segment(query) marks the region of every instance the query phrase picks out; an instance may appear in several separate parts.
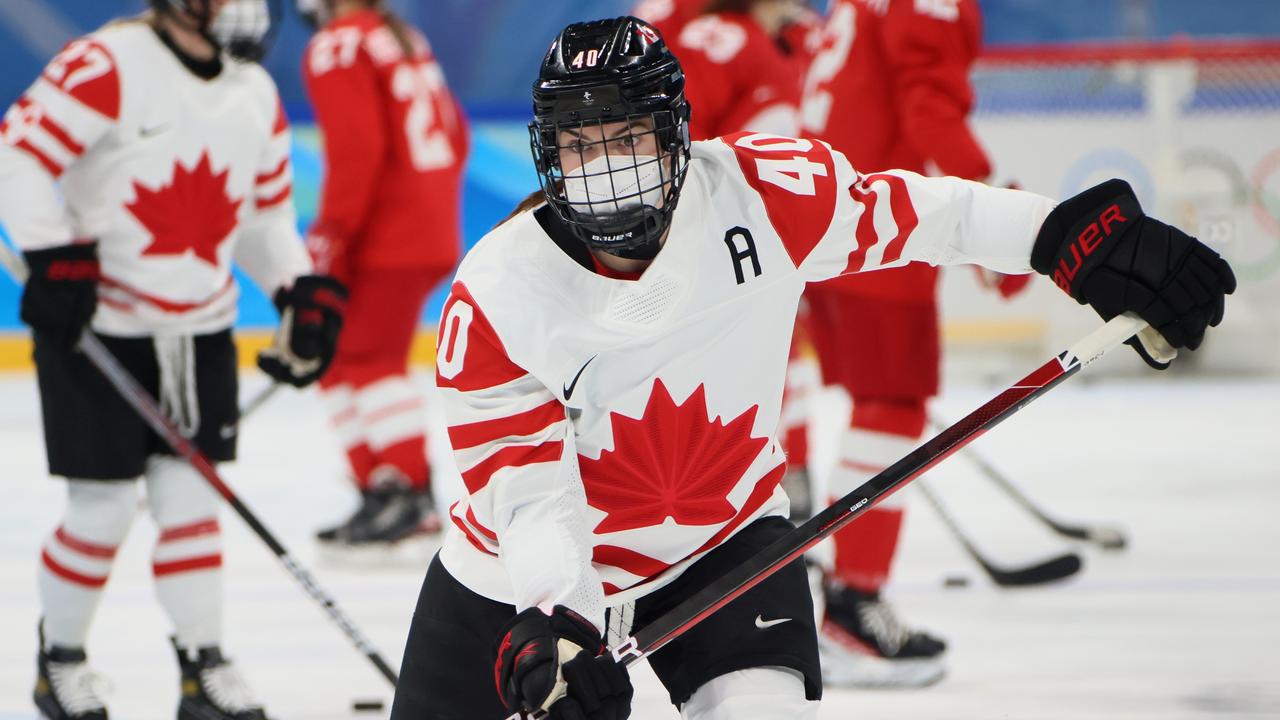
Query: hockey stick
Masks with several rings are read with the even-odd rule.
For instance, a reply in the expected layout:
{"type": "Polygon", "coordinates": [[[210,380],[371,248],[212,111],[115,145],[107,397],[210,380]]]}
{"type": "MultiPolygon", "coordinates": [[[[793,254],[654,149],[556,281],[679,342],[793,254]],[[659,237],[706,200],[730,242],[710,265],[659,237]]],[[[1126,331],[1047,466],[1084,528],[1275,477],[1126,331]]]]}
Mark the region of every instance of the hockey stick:
{"type": "MultiPolygon", "coordinates": [[[[786,565],[855,519],[877,502],[900,488],[1007,418],[1147,326],[1146,321],[1126,313],[1111,320],[857,488],[678,605],[610,650],[615,660],[630,666],[658,650],[786,565]]],[[[519,720],[525,713],[515,713],[506,720],[519,720]]],[[[532,717],[546,717],[541,712],[532,717]]]]}
{"type": "Polygon", "coordinates": [[[1066,578],[1079,572],[1083,565],[1082,558],[1076,553],[1070,552],[1024,567],[1011,569],[998,567],[980,552],[959,525],[927,482],[918,478],[917,486],[953,536],[972,559],[979,564],[993,582],[1002,587],[1022,587],[1047,583],[1066,578]]]}
{"type": "MultiPolygon", "coordinates": [[[[336,602],[296,560],[222,479],[208,458],[185,437],[162,412],[154,399],[119,362],[92,332],[86,328],[79,338],[76,348],[85,354],[122,397],[157,434],[213,487],[275,555],[308,595],[317,601],[361,653],[365,655],[394,687],[398,682],[398,676],[349,617],[337,606],[336,602]]],[[[6,248],[0,245],[0,261],[20,283],[25,283],[27,272],[25,265],[6,248]]]]}
{"type": "MultiPolygon", "coordinates": [[[[1123,550],[1127,544],[1127,538],[1121,530],[1115,527],[1095,524],[1072,524],[1061,522],[1048,515],[1038,506],[1004,474],[997,469],[974,448],[968,448],[964,454],[968,461],[1026,511],[1054,532],[1062,536],[1096,544],[1105,550],[1123,550]]],[[[931,417],[930,422],[936,430],[941,430],[945,425],[935,417],[931,417]]]]}
{"type": "Polygon", "coordinates": [[[278,381],[272,381],[267,387],[262,389],[247,402],[239,411],[237,421],[224,424],[219,431],[222,438],[228,439],[237,433],[240,427],[246,419],[274,396],[285,385],[278,381]]]}

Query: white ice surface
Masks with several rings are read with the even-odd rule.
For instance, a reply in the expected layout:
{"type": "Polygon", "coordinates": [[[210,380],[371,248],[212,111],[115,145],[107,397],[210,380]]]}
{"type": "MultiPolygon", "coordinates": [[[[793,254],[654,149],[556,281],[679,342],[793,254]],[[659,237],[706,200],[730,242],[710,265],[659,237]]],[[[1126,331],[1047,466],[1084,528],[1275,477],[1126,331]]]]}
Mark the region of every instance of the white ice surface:
{"type": "MultiPolygon", "coordinates": [[[[820,717],[869,719],[1280,718],[1280,386],[1280,381],[1203,382],[1173,376],[1136,383],[1070,381],[1021,412],[975,445],[1062,519],[1115,521],[1129,533],[1130,548],[1119,555],[1085,549],[1086,569],[1078,578],[1047,588],[1001,592],[983,579],[923,503],[912,501],[891,594],[905,619],[945,636],[951,644],[949,678],[927,691],[828,691],[820,717]],[[967,589],[944,589],[942,579],[953,574],[973,579],[967,589]]],[[[239,462],[224,470],[232,485],[396,666],[425,563],[422,558],[365,568],[320,557],[310,537],[316,527],[345,514],[355,499],[341,478],[339,453],[327,432],[321,406],[310,393],[282,393],[246,424],[239,462]]],[[[230,511],[224,512],[227,630],[225,644],[274,718],[292,719],[348,718],[354,698],[390,699],[390,689],[230,511]]],[[[0,720],[34,717],[29,698],[34,673],[36,602],[34,575],[39,546],[58,520],[63,486],[46,478],[36,393],[29,375],[0,379],[0,720]]],[[[88,645],[93,664],[113,685],[107,697],[113,719],[172,718],[177,698],[176,668],[165,640],[169,628],[153,597],[148,566],[154,528],[141,517],[119,557],[88,645]]],[[[1044,557],[1067,547],[1028,520],[956,456],[931,473],[934,484],[989,555],[1011,565],[1044,557]]],[[[639,670],[635,718],[675,718],[661,688],[647,670],[639,670]]],[[[994,388],[953,388],[936,407],[954,417],[987,399],[994,388]]],[[[829,436],[816,438],[819,456],[830,449],[829,436]]],[[[246,379],[245,396],[260,386],[260,376],[246,379]]],[[[840,402],[826,399],[826,415],[836,417],[840,402]]]]}

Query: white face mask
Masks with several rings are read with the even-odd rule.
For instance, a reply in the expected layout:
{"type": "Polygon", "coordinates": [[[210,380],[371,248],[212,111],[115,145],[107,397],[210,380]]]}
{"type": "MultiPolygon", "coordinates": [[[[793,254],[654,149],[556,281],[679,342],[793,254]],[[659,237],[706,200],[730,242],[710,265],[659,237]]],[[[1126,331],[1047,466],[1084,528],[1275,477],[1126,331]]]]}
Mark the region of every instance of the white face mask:
{"type": "Polygon", "coordinates": [[[257,43],[262,41],[269,31],[271,22],[270,12],[266,0],[230,0],[220,11],[209,27],[209,34],[224,47],[230,47],[237,43],[257,43]]]}
{"type": "Polygon", "coordinates": [[[645,205],[656,208],[661,207],[664,195],[664,173],[657,157],[644,155],[603,155],[592,160],[564,178],[564,192],[572,210],[583,215],[605,216],[619,213],[645,205]]]}

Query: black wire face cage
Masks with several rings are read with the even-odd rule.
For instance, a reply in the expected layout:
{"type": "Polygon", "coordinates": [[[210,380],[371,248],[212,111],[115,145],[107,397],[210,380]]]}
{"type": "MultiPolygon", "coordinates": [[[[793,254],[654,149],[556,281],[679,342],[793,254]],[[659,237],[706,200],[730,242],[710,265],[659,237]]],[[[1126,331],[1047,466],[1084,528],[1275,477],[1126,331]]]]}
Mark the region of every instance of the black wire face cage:
{"type": "Polygon", "coordinates": [[[650,259],[656,255],[675,209],[689,161],[688,125],[677,111],[669,110],[571,122],[530,122],[531,145],[543,192],[553,210],[587,246],[624,258],[650,259]]]}

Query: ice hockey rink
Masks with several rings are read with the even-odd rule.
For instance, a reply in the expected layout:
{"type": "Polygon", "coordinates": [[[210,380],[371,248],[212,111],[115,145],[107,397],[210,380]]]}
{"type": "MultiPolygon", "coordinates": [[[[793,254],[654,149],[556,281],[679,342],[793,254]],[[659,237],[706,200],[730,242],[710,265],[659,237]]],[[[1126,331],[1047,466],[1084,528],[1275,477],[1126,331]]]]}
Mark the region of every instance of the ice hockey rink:
{"type": "MultiPolygon", "coordinates": [[[[934,688],[906,691],[828,690],[819,717],[873,719],[1280,718],[1280,521],[1280,380],[1199,380],[1182,374],[1090,377],[1087,370],[1020,412],[972,446],[1062,519],[1119,524],[1129,536],[1129,549],[1112,555],[1081,546],[1083,573],[1058,584],[1017,590],[996,589],[958,547],[922,498],[913,495],[891,595],[904,619],[944,635],[951,642],[949,675],[934,688]],[[967,588],[943,587],[949,576],[968,577],[967,588]]],[[[224,470],[231,484],[396,666],[430,548],[404,548],[397,557],[334,557],[321,554],[310,537],[315,528],[346,513],[355,499],[341,478],[341,456],[329,438],[320,404],[310,393],[281,393],[245,423],[239,461],[224,470]]],[[[239,520],[224,510],[227,647],[274,718],[307,720],[387,716],[392,690],[239,520]],[[387,712],[353,714],[354,700],[383,700],[387,712]]],[[[0,515],[0,720],[31,719],[37,607],[34,577],[39,546],[57,520],[63,486],[46,478],[36,390],[29,374],[0,376],[0,467],[5,490],[0,515]]],[[[172,718],[178,695],[177,669],[166,641],[167,623],[153,597],[148,558],[155,531],[143,514],[122,549],[89,640],[90,659],[103,678],[111,717],[141,720],[172,718]]],[[[927,477],[990,558],[1010,567],[1055,554],[1070,547],[1024,515],[968,464],[961,452],[927,477]]],[[[676,718],[655,678],[644,668],[636,671],[635,718],[676,718]]],[[[1000,389],[981,379],[953,385],[934,408],[955,418],[1000,389]]],[[[841,413],[841,398],[827,395],[820,406],[827,420],[841,413]]],[[[261,375],[246,375],[245,397],[262,385],[261,375]]],[[[1138,364],[1125,348],[1114,362],[1138,364]]],[[[815,437],[818,460],[830,443],[815,437]]]]}

